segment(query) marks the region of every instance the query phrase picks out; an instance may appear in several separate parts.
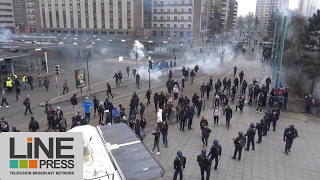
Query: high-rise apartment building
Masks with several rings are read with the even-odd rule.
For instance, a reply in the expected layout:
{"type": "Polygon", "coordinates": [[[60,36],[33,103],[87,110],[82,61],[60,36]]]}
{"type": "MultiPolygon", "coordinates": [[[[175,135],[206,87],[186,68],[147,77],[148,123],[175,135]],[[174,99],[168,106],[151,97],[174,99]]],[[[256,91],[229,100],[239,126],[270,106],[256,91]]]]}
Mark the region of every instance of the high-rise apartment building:
{"type": "Polygon", "coordinates": [[[203,6],[207,0],[152,0],[152,30],[151,35],[156,36],[181,37],[190,37],[194,38],[198,37],[202,38],[206,36],[206,29],[201,27],[201,19],[205,6],[203,6]]]}
{"type": "Polygon", "coordinates": [[[217,10],[220,17],[224,32],[234,32],[236,28],[237,15],[238,7],[238,2],[235,0],[209,0],[208,13],[208,20],[209,20],[214,17],[215,12],[215,8],[217,10]]]}
{"type": "Polygon", "coordinates": [[[298,9],[299,13],[303,15],[309,17],[307,16],[312,16],[312,14],[316,12],[316,0],[299,0],[298,9]]]}
{"type": "Polygon", "coordinates": [[[58,33],[100,34],[128,34],[130,29],[135,28],[143,27],[144,23],[143,20],[143,0],[34,0],[36,27],[37,32],[58,33]]]}
{"type": "Polygon", "coordinates": [[[277,11],[275,10],[283,11],[288,9],[289,7],[289,0],[257,0],[256,7],[256,11],[255,15],[262,26],[266,27],[269,25],[269,21],[273,12],[277,11]]]}
{"type": "Polygon", "coordinates": [[[0,0],[0,27],[3,28],[7,28],[13,30],[14,30],[15,24],[14,20],[13,5],[12,0],[0,0]]]}
{"type": "Polygon", "coordinates": [[[26,9],[25,11],[26,13],[26,19],[27,23],[26,25],[30,28],[30,32],[36,32],[36,18],[35,9],[34,0],[23,0],[25,1],[25,5],[24,5],[26,9]]]}
{"type": "Polygon", "coordinates": [[[28,23],[25,20],[27,19],[24,17],[28,16],[26,15],[25,0],[12,0],[13,6],[14,17],[15,25],[16,27],[20,25],[25,25],[28,23]]]}

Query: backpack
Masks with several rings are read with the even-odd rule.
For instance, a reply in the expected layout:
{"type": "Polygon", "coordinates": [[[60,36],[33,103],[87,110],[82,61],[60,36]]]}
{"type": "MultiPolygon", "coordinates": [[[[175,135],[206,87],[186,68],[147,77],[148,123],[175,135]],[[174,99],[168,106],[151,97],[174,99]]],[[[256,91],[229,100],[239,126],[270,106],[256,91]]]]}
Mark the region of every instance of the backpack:
{"type": "Polygon", "coordinates": [[[207,166],[206,165],[206,161],[207,163],[209,161],[210,163],[210,161],[207,156],[202,155],[201,154],[197,160],[198,161],[200,166],[203,167],[207,166]]]}
{"type": "Polygon", "coordinates": [[[217,145],[215,153],[215,155],[221,155],[221,146],[219,145],[217,145]]]}
{"type": "Polygon", "coordinates": [[[35,120],[34,120],[31,125],[31,126],[33,129],[37,129],[39,127],[39,123],[35,120]]]}
{"type": "Polygon", "coordinates": [[[239,139],[240,142],[239,143],[240,147],[243,147],[241,148],[245,147],[246,140],[245,137],[240,137],[240,141],[239,139]]]}

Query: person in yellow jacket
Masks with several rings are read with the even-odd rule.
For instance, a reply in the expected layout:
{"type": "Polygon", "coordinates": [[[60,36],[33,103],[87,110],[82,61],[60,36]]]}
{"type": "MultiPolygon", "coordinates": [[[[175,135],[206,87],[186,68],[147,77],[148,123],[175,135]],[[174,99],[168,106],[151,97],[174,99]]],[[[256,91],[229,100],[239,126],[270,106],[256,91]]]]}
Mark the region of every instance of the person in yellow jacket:
{"type": "Polygon", "coordinates": [[[18,78],[19,77],[15,74],[17,73],[15,73],[12,75],[14,80],[18,78]]]}
{"type": "Polygon", "coordinates": [[[28,89],[26,87],[27,81],[27,77],[24,73],[22,76],[22,82],[24,86],[24,90],[28,89]]]}
{"type": "Polygon", "coordinates": [[[9,94],[10,92],[11,94],[13,87],[12,81],[10,77],[8,77],[6,82],[6,86],[9,94]]]}

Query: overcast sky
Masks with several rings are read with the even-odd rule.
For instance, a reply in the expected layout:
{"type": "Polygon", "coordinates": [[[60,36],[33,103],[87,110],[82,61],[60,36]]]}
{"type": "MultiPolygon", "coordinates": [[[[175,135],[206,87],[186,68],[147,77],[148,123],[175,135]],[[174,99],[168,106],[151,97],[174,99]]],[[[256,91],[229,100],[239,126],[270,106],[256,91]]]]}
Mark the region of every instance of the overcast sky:
{"type": "MultiPolygon", "coordinates": [[[[238,2],[238,16],[247,14],[247,12],[251,12],[255,13],[256,5],[256,0],[237,0],[238,2]]],[[[298,8],[298,4],[299,0],[289,0],[289,7],[290,9],[294,9],[298,8]]],[[[317,9],[320,9],[320,0],[317,3],[317,9]]]]}

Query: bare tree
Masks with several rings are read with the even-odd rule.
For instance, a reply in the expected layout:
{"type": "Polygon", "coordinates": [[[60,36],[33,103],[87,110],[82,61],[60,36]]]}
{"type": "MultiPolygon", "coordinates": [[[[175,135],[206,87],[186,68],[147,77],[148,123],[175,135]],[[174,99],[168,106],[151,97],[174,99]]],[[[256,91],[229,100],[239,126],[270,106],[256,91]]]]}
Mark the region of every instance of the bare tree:
{"type": "Polygon", "coordinates": [[[238,30],[239,28],[239,30],[244,28],[246,23],[244,17],[241,15],[237,17],[237,19],[236,26],[238,30]]]}
{"type": "Polygon", "coordinates": [[[244,20],[245,18],[245,22],[249,30],[254,24],[255,20],[255,18],[253,12],[249,12],[245,15],[244,20]]]}

